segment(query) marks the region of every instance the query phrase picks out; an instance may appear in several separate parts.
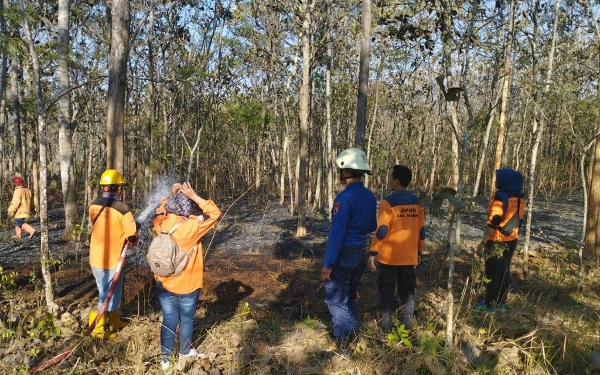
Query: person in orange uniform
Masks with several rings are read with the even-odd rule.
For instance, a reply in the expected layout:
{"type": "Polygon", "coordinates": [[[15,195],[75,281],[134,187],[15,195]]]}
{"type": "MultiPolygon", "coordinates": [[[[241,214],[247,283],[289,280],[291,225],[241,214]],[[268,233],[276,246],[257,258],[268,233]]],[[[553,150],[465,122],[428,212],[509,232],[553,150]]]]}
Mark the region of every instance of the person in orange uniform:
{"type": "Polygon", "coordinates": [[[24,182],[21,176],[14,176],[11,181],[15,186],[15,188],[11,202],[8,208],[8,217],[15,217],[15,234],[14,238],[18,239],[22,239],[22,230],[29,234],[28,239],[32,238],[36,231],[32,226],[24,221],[30,217],[30,210],[32,198],[32,193],[30,189],[24,186],[24,182]]]}
{"type": "MultiPolygon", "coordinates": [[[[139,238],[137,233],[139,226],[128,206],[122,202],[123,196],[123,186],[125,182],[122,174],[115,170],[109,169],[102,174],[99,183],[102,187],[102,196],[91,203],[88,212],[90,221],[92,225],[90,244],[89,261],[97,286],[99,293],[98,310],[103,305],[112,282],[117,282],[116,286],[106,308],[106,312],[100,318],[90,336],[98,338],[111,338],[115,336],[116,331],[125,327],[125,323],[121,320],[118,312],[123,292],[123,276],[121,272],[118,280],[113,280],[123,247],[127,244],[134,246],[138,243],[139,238]]],[[[98,315],[98,311],[91,311],[89,318],[89,326],[93,323],[98,315]]]]}
{"type": "Polygon", "coordinates": [[[202,237],[215,225],[221,216],[221,212],[214,202],[200,197],[188,182],[172,184],[171,195],[168,199],[163,199],[161,206],[156,209],[156,215],[153,221],[154,229],[157,235],[162,231],[169,232],[176,224],[181,223],[172,234],[174,241],[183,249],[190,252],[188,262],[183,270],[179,275],[170,277],[155,276],[157,284],[157,293],[163,314],[160,336],[161,344],[161,367],[167,372],[173,365],[176,327],[179,323],[179,363],[198,357],[198,352],[192,346],[192,341],[195,313],[201,289],[203,285],[203,254],[201,242],[202,237]]]}
{"type": "Polygon", "coordinates": [[[519,226],[524,216],[525,200],[522,192],[523,178],[520,172],[507,168],[496,170],[496,191],[489,205],[487,217],[487,224],[483,239],[477,249],[478,253],[485,255],[485,277],[490,280],[487,284],[485,300],[478,303],[472,308],[476,311],[481,311],[492,313],[496,311],[505,311],[508,292],[510,285],[510,266],[519,236],[519,226]],[[504,227],[515,216],[519,223],[509,234],[505,233],[504,227]]]}
{"type": "Polygon", "coordinates": [[[382,319],[381,326],[386,333],[392,329],[392,316],[396,308],[396,283],[400,302],[404,305],[402,311],[402,320],[406,329],[413,329],[414,301],[416,282],[415,266],[419,263],[425,240],[424,210],[419,204],[418,197],[407,190],[412,178],[412,172],[407,166],[395,165],[388,178],[388,186],[394,192],[380,202],[376,230],[370,246],[370,255],[367,262],[370,271],[378,271],[377,282],[377,287],[379,295],[379,307],[382,319]]]}

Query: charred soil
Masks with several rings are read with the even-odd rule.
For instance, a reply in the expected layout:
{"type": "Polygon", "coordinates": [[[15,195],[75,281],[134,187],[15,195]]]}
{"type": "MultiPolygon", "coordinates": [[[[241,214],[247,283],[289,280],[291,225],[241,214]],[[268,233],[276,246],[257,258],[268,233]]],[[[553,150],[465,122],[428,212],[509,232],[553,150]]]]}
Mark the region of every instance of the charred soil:
{"type": "MultiPolygon", "coordinates": [[[[407,338],[414,347],[395,343],[378,329],[376,274],[365,272],[359,294],[358,306],[363,326],[353,354],[342,356],[328,340],[330,317],[323,299],[323,290],[319,274],[327,240],[328,221],[325,215],[310,214],[308,220],[308,236],[295,238],[296,220],[285,207],[270,202],[260,210],[247,201],[223,207],[224,217],[215,229],[204,238],[205,282],[196,316],[195,345],[207,356],[178,369],[191,374],[294,374],[325,373],[400,374],[411,368],[422,373],[436,373],[422,356],[417,360],[415,347],[421,346],[425,337],[443,337],[447,315],[448,252],[445,240],[449,218],[444,212],[428,216],[428,243],[422,264],[418,265],[417,328],[407,338]]],[[[155,294],[153,276],[143,257],[150,235],[144,235],[140,244],[129,251],[124,271],[125,279],[122,313],[130,322],[115,339],[103,341],[81,338],[87,324],[87,314],[97,305],[97,290],[88,264],[86,242],[61,240],[61,218],[58,213],[52,217],[49,235],[50,262],[54,295],[60,311],[52,316],[46,315],[40,260],[40,233],[30,240],[10,240],[11,226],[4,229],[0,259],[2,296],[0,303],[0,368],[6,373],[20,373],[57,355],[74,343],[79,345],[68,358],[43,372],[49,374],[82,373],[160,374],[160,307],[155,294]]],[[[463,243],[454,256],[454,319],[458,322],[455,334],[463,349],[452,359],[464,364],[449,366],[450,360],[438,356],[434,361],[444,368],[453,367],[455,373],[475,373],[482,368],[497,369],[499,355],[511,343],[521,349],[528,336],[531,345],[543,342],[557,354],[568,347],[566,336],[540,335],[540,329],[573,327],[567,316],[578,316],[580,324],[597,321],[599,287],[597,274],[588,274],[584,283],[577,275],[576,241],[581,229],[581,212],[571,210],[574,202],[537,204],[531,232],[529,274],[525,278],[520,254],[515,255],[512,271],[513,285],[509,299],[511,308],[506,316],[473,314],[469,308],[481,295],[483,288],[472,281],[475,272],[473,250],[482,235],[485,211],[475,207],[461,218],[463,243]],[[487,332],[485,339],[478,340],[482,327],[487,332]],[[492,359],[489,363],[481,353],[489,353],[492,359]],[[534,341],[536,329],[540,341],[534,341]],[[547,311],[535,310],[542,305],[547,311]]],[[[577,358],[568,361],[560,356],[547,360],[545,368],[576,369],[577,358]]],[[[589,355],[598,339],[596,331],[585,347],[578,347],[577,354],[587,359],[580,369],[590,370],[589,355]]],[[[515,371],[528,365],[523,355],[516,354],[521,359],[506,367],[515,371]]],[[[536,366],[544,369],[544,359],[537,359],[536,366]]]]}

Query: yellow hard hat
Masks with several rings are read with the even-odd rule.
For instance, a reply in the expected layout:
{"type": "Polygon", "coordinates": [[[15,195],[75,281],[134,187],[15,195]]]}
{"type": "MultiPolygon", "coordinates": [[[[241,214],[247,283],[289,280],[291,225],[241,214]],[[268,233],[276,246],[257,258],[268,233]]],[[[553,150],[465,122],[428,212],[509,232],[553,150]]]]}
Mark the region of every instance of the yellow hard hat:
{"type": "Polygon", "coordinates": [[[125,182],[122,174],[117,171],[112,169],[107,169],[109,170],[104,171],[100,178],[99,184],[102,185],[121,185],[125,184],[125,182]]]}

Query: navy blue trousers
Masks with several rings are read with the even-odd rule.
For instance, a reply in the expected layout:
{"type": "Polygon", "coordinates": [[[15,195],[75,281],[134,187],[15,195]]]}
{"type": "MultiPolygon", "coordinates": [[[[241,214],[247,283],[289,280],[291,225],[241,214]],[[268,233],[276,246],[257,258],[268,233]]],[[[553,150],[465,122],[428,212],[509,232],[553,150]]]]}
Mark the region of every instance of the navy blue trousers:
{"type": "Polygon", "coordinates": [[[357,297],[358,286],[366,266],[365,255],[361,252],[341,252],[331,272],[330,280],[326,281],[324,285],[325,289],[325,300],[332,318],[334,336],[339,340],[343,340],[357,334],[360,326],[355,301],[357,297]]]}

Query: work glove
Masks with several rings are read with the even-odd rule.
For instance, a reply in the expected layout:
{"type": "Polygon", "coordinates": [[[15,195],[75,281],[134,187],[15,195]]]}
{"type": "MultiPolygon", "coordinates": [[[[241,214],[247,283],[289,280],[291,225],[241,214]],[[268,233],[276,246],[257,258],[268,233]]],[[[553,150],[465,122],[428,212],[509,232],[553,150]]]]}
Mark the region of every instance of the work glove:
{"type": "Polygon", "coordinates": [[[130,246],[136,246],[138,244],[139,240],[139,237],[136,233],[136,235],[134,235],[127,237],[127,240],[130,246]]]}

